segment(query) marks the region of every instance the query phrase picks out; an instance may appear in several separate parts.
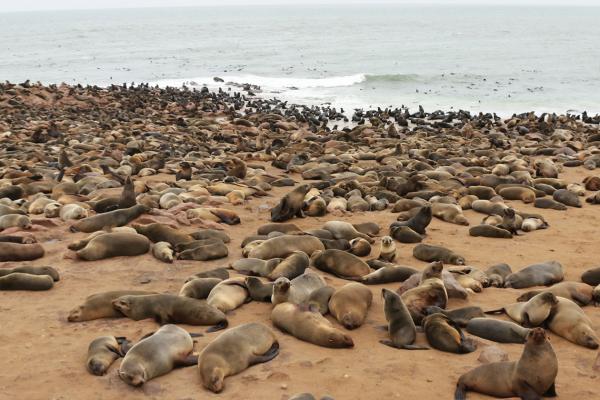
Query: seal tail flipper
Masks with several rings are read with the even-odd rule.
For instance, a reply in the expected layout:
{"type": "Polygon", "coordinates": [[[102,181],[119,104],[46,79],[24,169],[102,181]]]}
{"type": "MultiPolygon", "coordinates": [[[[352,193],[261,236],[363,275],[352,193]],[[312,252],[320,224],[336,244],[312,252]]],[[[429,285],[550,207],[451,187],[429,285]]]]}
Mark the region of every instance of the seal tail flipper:
{"type": "Polygon", "coordinates": [[[279,353],[279,344],[276,340],[268,351],[261,355],[256,355],[251,358],[250,363],[252,365],[260,363],[264,363],[269,361],[275,358],[279,353]]]}
{"type": "Polygon", "coordinates": [[[176,361],[176,366],[179,367],[185,367],[194,366],[198,364],[198,357],[200,356],[196,355],[190,354],[185,359],[176,361]]]}
{"type": "Polygon", "coordinates": [[[492,310],[484,311],[485,314],[495,315],[504,314],[505,312],[505,308],[503,307],[501,308],[492,310]]]}
{"type": "Polygon", "coordinates": [[[543,394],[543,397],[558,397],[555,386],[555,382],[553,382],[549,389],[543,394]]]}
{"type": "Polygon", "coordinates": [[[456,387],[454,399],[457,400],[466,400],[466,395],[467,389],[465,385],[459,380],[456,387]]]}
{"type": "Polygon", "coordinates": [[[426,346],[416,345],[404,345],[403,344],[402,349],[411,350],[429,350],[430,348],[426,346]]]}
{"type": "Polygon", "coordinates": [[[226,329],[228,325],[228,321],[227,320],[223,320],[214,326],[206,330],[207,333],[215,332],[224,329],[226,329]]]}

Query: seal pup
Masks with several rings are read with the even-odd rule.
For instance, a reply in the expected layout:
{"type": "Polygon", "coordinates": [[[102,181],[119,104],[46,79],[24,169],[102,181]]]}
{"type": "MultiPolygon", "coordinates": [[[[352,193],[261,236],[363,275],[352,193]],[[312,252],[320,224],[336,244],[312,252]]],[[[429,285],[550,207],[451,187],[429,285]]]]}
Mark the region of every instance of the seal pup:
{"type": "Polygon", "coordinates": [[[293,279],[301,275],[309,267],[310,259],[306,253],[299,251],[295,251],[275,266],[268,275],[268,278],[274,281],[282,277],[293,279]]]}
{"type": "Polygon", "coordinates": [[[324,286],[312,292],[309,297],[307,301],[308,306],[318,310],[321,315],[326,315],[329,311],[329,301],[335,290],[332,286],[324,286]]]}
{"type": "Polygon", "coordinates": [[[311,184],[303,184],[294,189],[283,197],[277,205],[270,210],[272,222],[284,222],[291,219],[295,216],[302,218],[304,215],[302,210],[304,205],[304,199],[306,195],[311,188],[311,184]]]}
{"type": "Polygon", "coordinates": [[[234,310],[249,300],[249,295],[243,278],[231,278],[220,282],[211,290],[207,298],[207,304],[216,308],[224,313],[234,310]]]}
{"type": "Polygon", "coordinates": [[[248,291],[250,297],[253,301],[266,302],[271,302],[271,298],[273,291],[274,283],[272,282],[264,283],[257,277],[250,276],[245,278],[245,285],[248,291]]]}
{"type": "Polygon", "coordinates": [[[285,302],[274,306],[271,316],[272,323],[279,329],[299,339],[319,346],[333,348],[348,348],[354,346],[352,338],[336,328],[312,306],[300,305],[285,302]]]}
{"type": "Polygon", "coordinates": [[[418,244],[413,250],[413,256],[419,260],[429,262],[440,261],[446,264],[461,265],[465,265],[465,258],[457,254],[450,250],[440,246],[436,246],[424,244],[418,244]]]}
{"type": "Polygon", "coordinates": [[[439,350],[452,353],[463,354],[469,353],[476,350],[476,344],[471,340],[465,337],[459,325],[443,314],[435,313],[425,317],[422,323],[425,334],[430,345],[439,350]]]}
{"type": "Polygon", "coordinates": [[[501,264],[496,264],[489,267],[484,271],[488,277],[490,286],[499,287],[504,287],[504,281],[506,277],[512,273],[512,269],[509,265],[504,263],[499,263],[501,264]]]}
{"type": "Polygon", "coordinates": [[[317,290],[322,287],[326,286],[326,284],[322,277],[310,269],[307,269],[303,274],[291,280],[291,282],[288,278],[282,277],[278,278],[274,283],[271,301],[274,305],[285,302],[296,304],[303,304],[307,302],[312,292],[317,290]]]}
{"type": "Polygon", "coordinates": [[[428,350],[427,346],[413,345],[416,338],[416,326],[406,306],[399,295],[388,289],[382,288],[382,296],[384,300],[384,312],[386,320],[388,323],[388,333],[391,340],[380,340],[380,343],[399,349],[414,350],[428,350]]]}
{"type": "Polygon", "coordinates": [[[381,244],[378,259],[388,262],[394,262],[396,255],[396,246],[394,240],[389,236],[384,236],[381,240],[381,244]]]}
{"type": "Polygon", "coordinates": [[[350,247],[349,251],[353,254],[358,257],[363,257],[368,256],[371,252],[371,246],[367,240],[360,238],[356,238],[349,241],[350,247]]]}
{"type": "Polygon", "coordinates": [[[158,242],[152,245],[152,253],[155,258],[163,262],[168,263],[173,263],[174,259],[174,253],[171,244],[167,242],[158,242]]]}
{"type": "Polygon", "coordinates": [[[185,283],[180,290],[179,295],[180,296],[188,297],[198,299],[206,299],[210,293],[213,288],[223,280],[216,278],[197,278],[189,281],[185,283]]]}
{"type": "Polygon", "coordinates": [[[100,376],[104,375],[116,359],[124,356],[130,345],[126,338],[122,337],[107,336],[103,336],[93,340],[88,347],[86,366],[89,372],[94,375],[100,376]]]}
{"type": "Polygon", "coordinates": [[[448,299],[448,295],[442,278],[443,262],[436,261],[428,265],[423,272],[420,279],[419,285],[400,294],[403,301],[406,305],[415,323],[420,325],[422,320],[425,315],[424,310],[429,306],[437,306],[445,310],[448,299]]]}
{"type": "Polygon", "coordinates": [[[511,397],[518,397],[522,399],[538,399],[543,396],[550,397],[556,397],[555,382],[558,371],[558,361],[543,328],[534,328],[528,334],[523,352],[519,360],[515,362],[497,362],[485,364],[461,376],[458,381],[455,393],[455,400],[466,400],[466,391],[474,391],[480,393],[502,398],[511,397]]]}
{"type": "Polygon", "coordinates": [[[367,240],[369,243],[373,243],[374,241],[372,237],[359,231],[351,224],[347,222],[341,221],[328,221],[323,225],[323,229],[327,230],[332,233],[333,237],[336,239],[344,239],[349,241],[353,239],[360,238],[367,240]]]}
{"type": "Polygon", "coordinates": [[[198,358],[198,366],[200,378],[204,387],[215,393],[220,393],[224,387],[224,379],[228,376],[237,374],[256,364],[270,361],[279,354],[279,344],[273,331],[263,324],[252,322],[232,328],[221,334],[204,348],[198,358]]]}
{"type": "Polygon", "coordinates": [[[154,378],[168,373],[178,366],[190,366],[198,364],[198,357],[192,355],[193,349],[193,340],[189,333],[177,326],[168,324],[162,327],[150,336],[137,343],[128,351],[123,360],[118,371],[118,375],[125,383],[137,387],[154,378]]]}
{"type": "Polygon", "coordinates": [[[337,321],[347,329],[351,330],[360,327],[364,322],[372,302],[372,294],[371,290],[361,283],[353,282],[345,285],[334,292],[329,301],[328,307],[330,312],[337,321]]]}
{"type": "Polygon", "coordinates": [[[399,221],[393,222],[390,226],[390,232],[391,236],[394,236],[394,232],[396,228],[401,227],[407,227],[418,234],[422,235],[426,235],[426,229],[432,221],[432,211],[431,206],[427,205],[420,208],[418,212],[412,217],[406,221],[399,221]]]}
{"type": "Polygon", "coordinates": [[[527,336],[531,329],[523,327],[513,322],[500,320],[489,318],[473,318],[467,322],[466,327],[467,332],[473,335],[489,340],[501,343],[525,343],[527,336]]]}

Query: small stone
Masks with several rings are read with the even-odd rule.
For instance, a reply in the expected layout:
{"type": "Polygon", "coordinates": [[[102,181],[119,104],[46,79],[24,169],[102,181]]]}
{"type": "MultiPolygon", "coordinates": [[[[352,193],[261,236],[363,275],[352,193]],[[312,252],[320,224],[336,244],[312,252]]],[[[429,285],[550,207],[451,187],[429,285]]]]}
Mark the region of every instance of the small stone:
{"type": "Polygon", "coordinates": [[[283,383],[285,384],[281,384],[280,387],[282,390],[287,390],[288,387],[287,384],[283,383]]]}

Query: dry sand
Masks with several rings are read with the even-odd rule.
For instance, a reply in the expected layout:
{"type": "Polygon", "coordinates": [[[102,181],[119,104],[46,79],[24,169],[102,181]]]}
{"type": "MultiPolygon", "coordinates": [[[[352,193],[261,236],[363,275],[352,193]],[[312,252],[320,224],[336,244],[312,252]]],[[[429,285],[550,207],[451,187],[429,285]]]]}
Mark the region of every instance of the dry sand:
{"type": "MultiPolygon", "coordinates": [[[[115,362],[106,375],[101,377],[90,375],[85,368],[87,345],[95,338],[102,335],[126,336],[135,341],[158,326],[150,320],[136,322],[128,319],[109,319],[70,324],[66,319],[68,312],[90,294],[117,289],[140,289],[177,293],[185,278],[194,273],[225,265],[241,257],[240,241],[270,219],[262,204],[274,205],[289,188],[274,188],[270,197],[254,198],[243,207],[225,206],[239,212],[242,222],[239,226],[223,226],[232,239],[229,258],[210,262],[177,261],[173,264],[160,263],[149,254],[128,258],[122,257],[94,262],[83,262],[65,258],[67,244],[86,235],[69,233],[67,224],[36,234],[46,249],[46,256],[30,264],[55,266],[61,273],[61,279],[52,290],[45,292],[0,292],[0,399],[200,399],[207,398],[280,400],[302,392],[311,392],[316,396],[330,395],[336,399],[453,399],[456,380],[463,373],[479,365],[477,358],[484,347],[495,343],[478,338],[479,350],[467,355],[450,354],[435,350],[423,351],[396,350],[378,343],[387,333],[376,328],[385,323],[380,292],[382,287],[397,289],[398,283],[370,286],[375,299],[364,325],[350,334],[356,343],[354,349],[328,349],[300,341],[276,330],[281,346],[280,355],[271,362],[252,367],[240,374],[226,379],[224,392],[217,395],[209,392],[201,386],[196,367],[180,369],[146,383],[142,388],[131,388],[117,377],[119,361],[115,362]]],[[[444,245],[466,257],[468,264],[480,267],[506,261],[515,271],[536,262],[556,260],[564,265],[567,280],[578,281],[583,270],[599,265],[600,207],[585,204],[583,208],[565,211],[539,210],[519,202],[506,202],[521,210],[542,213],[551,225],[549,229],[530,233],[510,240],[469,237],[467,228],[433,219],[425,243],[444,245]]],[[[560,364],[555,387],[561,399],[600,399],[598,372],[592,369],[598,353],[549,334],[560,364]]],[[[451,299],[449,309],[474,304],[488,310],[514,301],[523,290],[488,288],[481,293],[471,295],[467,302],[451,299]]],[[[353,222],[375,221],[381,225],[383,235],[396,215],[387,211],[290,220],[305,229],[319,227],[326,221],[338,219],[353,222]]],[[[251,302],[229,314],[230,327],[252,321],[263,322],[270,326],[270,304],[251,302]]],[[[397,263],[422,269],[426,264],[412,257],[412,245],[398,244],[397,263]]],[[[561,176],[571,182],[580,182],[590,171],[578,168],[566,170],[561,176]]],[[[517,344],[495,344],[508,352],[510,360],[517,360],[524,346],[517,344]]],[[[600,327],[600,309],[584,308],[596,328],[600,327]]],[[[198,338],[196,347],[200,351],[218,332],[198,338]]],[[[472,211],[465,211],[472,225],[484,217],[472,211]]],[[[336,287],[343,285],[344,281],[325,274],[327,282],[336,287]]],[[[206,327],[181,326],[191,332],[204,332],[206,327]]],[[[469,399],[489,398],[475,393],[469,393],[469,399]]],[[[418,343],[426,344],[423,334],[419,334],[418,343]]],[[[371,257],[378,256],[376,245],[371,257]]],[[[181,228],[192,232],[194,226],[181,228]]]]}

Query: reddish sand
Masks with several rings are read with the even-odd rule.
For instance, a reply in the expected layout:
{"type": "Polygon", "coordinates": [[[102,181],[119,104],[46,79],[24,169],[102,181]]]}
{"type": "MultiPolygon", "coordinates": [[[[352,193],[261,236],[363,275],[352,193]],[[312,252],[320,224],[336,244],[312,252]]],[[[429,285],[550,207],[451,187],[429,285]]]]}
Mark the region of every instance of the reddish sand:
{"type": "MultiPolygon", "coordinates": [[[[452,399],[457,377],[480,364],[477,360],[482,348],[494,343],[478,338],[479,350],[467,355],[450,354],[435,350],[423,351],[396,350],[377,343],[387,335],[376,327],[385,323],[380,293],[381,287],[396,289],[400,284],[371,286],[375,299],[365,324],[350,334],[356,343],[353,349],[328,349],[300,341],[276,330],[281,346],[280,355],[271,362],[252,367],[237,376],[227,378],[224,392],[215,396],[201,386],[196,367],[180,369],[146,383],[141,389],[129,387],[116,375],[120,360],[114,363],[107,375],[100,377],[89,374],[85,368],[87,345],[95,338],[102,335],[126,336],[135,341],[158,326],[150,320],[136,322],[126,319],[99,320],[81,323],[67,323],[67,313],[90,294],[117,289],[142,289],[177,293],[185,278],[194,273],[225,265],[241,257],[240,241],[269,219],[269,211],[258,211],[261,205],[272,205],[290,188],[274,188],[270,197],[254,198],[243,207],[225,206],[240,212],[241,225],[223,227],[232,239],[229,258],[210,262],[177,261],[173,264],[160,263],[149,254],[137,257],[112,259],[95,262],[83,262],[65,258],[67,243],[86,235],[69,233],[67,224],[36,234],[46,249],[47,256],[30,264],[55,266],[61,273],[61,280],[49,292],[0,292],[0,399],[142,399],[146,398],[179,399],[219,398],[224,399],[285,399],[300,392],[311,392],[317,396],[329,395],[337,399],[452,399]]],[[[578,281],[583,271],[598,264],[599,205],[565,211],[539,210],[518,202],[511,202],[518,209],[542,213],[551,225],[549,229],[526,234],[510,240],[468,237],[468,227],[454,225],[434,219],[428,230],[427,243],[444,245],[466,257],[468,264],[483,268],[504,261],[517,270],[536,262],[556,260],[564,265],[567,280],[578,281]]],[[[560,364],[556,385],[559,396],[564,399],[599,399],[598,372],[591,369],[598,353],[549,334],[560,364]]],[[[470,295],[469,301],[450,300],[449,308],[475,304],[488,310],[513,302],[522,290],[487,288],[482,293],[470,295]]],[[[302,228],[315,228],[330,220],[338,219],[353,222],[375,221],[381,225],[383,235],[396,215],[386,212],[362,213],[293,220],[302,228]]],[[[251,302],[229,314],[230,327],[253,320],[270,324],[271,304],[251,302]]],[[[412,257],[412,245],[398,244],[397,263],[422,268],[425,264],[412,257]]],[[[582,169],[568,169],[560,176],[572,182],[580,182],[589,172],[582,169]]],[[[516,344],[494,344],[508,352],[511,361],[518,358],[524,346],[516,344]]],[[[600,310],[590,307],[584,308],[596,328],[600,325],[600,310]]],[[[218,331],[197,339],[197,350],[216,337],[218,331]]],[[[472,224],[481,220],[483,216],[468,210],[466,214],[472,224]]],[[[344,281],[325,274],[328,282],[336,287],[343,285],[344,281]]],[[[206,327],[182,326],[192,332],[204,332],[206,327]]],[[[470,399],[488,398],[470,392],[470,399]]],[[[426,344],[423,334],[419,334],[418,343],[426,344]]],[[[378,256],[376,245],[371,257],[378,256]]],[[[192,232],[194,226],[181,228],[192,232]]]]}

